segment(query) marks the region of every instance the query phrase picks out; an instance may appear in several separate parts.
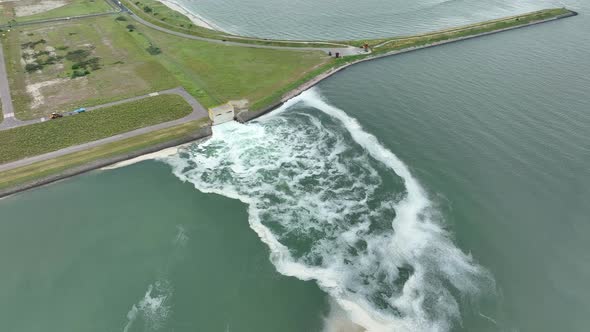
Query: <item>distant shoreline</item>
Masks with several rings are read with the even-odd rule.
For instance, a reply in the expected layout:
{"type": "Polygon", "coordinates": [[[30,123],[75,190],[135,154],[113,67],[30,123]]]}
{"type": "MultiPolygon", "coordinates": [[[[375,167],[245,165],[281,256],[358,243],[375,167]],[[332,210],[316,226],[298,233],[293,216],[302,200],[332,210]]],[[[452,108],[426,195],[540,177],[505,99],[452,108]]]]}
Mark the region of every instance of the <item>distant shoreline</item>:
{"type": "Polygon", "coordinates": [[[172,0],[158,0],[163,4],[171,9],[180,13],[188,17],[195,25],[212,30],[222,32],[226,32],[218,26],[206,20],[199,15],[189,10],[177,2],[172,0]]]}

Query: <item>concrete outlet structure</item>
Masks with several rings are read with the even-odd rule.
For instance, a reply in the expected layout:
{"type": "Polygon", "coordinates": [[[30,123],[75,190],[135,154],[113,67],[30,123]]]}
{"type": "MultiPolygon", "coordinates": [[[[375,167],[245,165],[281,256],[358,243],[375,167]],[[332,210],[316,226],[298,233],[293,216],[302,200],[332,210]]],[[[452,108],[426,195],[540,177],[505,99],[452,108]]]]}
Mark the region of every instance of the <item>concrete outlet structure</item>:
{"type": "Polygon", "coordinates": [[[209,108],[209,116],[213,124],[216,125],[230,121],[234,120],[234,107],[232,104],[228,103],[213,108],[209,108]]]}

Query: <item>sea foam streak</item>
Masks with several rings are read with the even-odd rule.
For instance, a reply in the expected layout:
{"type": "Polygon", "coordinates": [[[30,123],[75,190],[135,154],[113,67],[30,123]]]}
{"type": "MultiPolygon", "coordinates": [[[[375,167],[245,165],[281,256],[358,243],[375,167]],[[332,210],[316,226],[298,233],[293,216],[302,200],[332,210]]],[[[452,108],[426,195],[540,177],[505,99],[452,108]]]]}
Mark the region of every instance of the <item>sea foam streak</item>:
{"type": "Polygon", "coordinates": [[[443,229],[425,192],[403,162],[343,111],[323,101],[317,90],[310,90],[295,98],[274,113],[246,125],[232,123],[215,127],[212,139],[167,159],[177,177],[194,184],[197,189],[238,199],[248,204],[250,225],[271,250],[270,258],[280,273],[304,280],[315,280],[348,315],[351,321],[370,331],[446,331],[460,319],[459,305],[455,297],[467,298],[477,294],[483,285],[491,286],[491,277],[455,246],[443,229]]]}

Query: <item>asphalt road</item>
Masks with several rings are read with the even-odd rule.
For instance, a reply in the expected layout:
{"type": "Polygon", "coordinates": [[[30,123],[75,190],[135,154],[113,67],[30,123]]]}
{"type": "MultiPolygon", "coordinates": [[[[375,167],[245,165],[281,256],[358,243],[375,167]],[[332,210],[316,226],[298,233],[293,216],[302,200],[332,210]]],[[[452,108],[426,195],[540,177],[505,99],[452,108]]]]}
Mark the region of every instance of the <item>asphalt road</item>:
{"type": "Polygon", "coordinates": [[[3,119],[2,123],[0,125],[0,130],[5,126],[10,126],[17,125],[21,122],[14,117],[14,109],[11,98],[6,69],[2,44],[0,43],[0,98],[2,107],[3,119]]]}

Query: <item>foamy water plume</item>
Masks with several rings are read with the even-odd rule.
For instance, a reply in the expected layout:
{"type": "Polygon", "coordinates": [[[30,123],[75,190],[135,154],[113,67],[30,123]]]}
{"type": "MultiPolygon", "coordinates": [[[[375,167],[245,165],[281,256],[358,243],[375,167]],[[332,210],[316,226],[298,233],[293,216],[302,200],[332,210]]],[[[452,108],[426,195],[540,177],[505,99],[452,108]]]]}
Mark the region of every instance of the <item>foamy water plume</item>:
{"type": "Polygon", "coordinates": [[[280,273],[306,280],[313,280],[335,300],[337,307],[326,320],[326,332],[345,321],[335,316],[346,313],[348,328],[354,330],[355,324],[369,331],[446,331],[460,320],[460,306],[455,297],[468,298],[476,296],[482,287],[491,283],[491,279],[470,257],[454,246],[448,233],[442,228],[436,212],[423,189],[404,163],[343,111],[325,102],[314,89],[292,100],[277,112],[247,125],[232,123],[215,128],[212,139],[203,144],[194,146],[179,155],[167,159],[180,179],[193,183],[197,189],[237,199],[248,204],[250,226],[271,250],[271,260],[280,273]]]}

